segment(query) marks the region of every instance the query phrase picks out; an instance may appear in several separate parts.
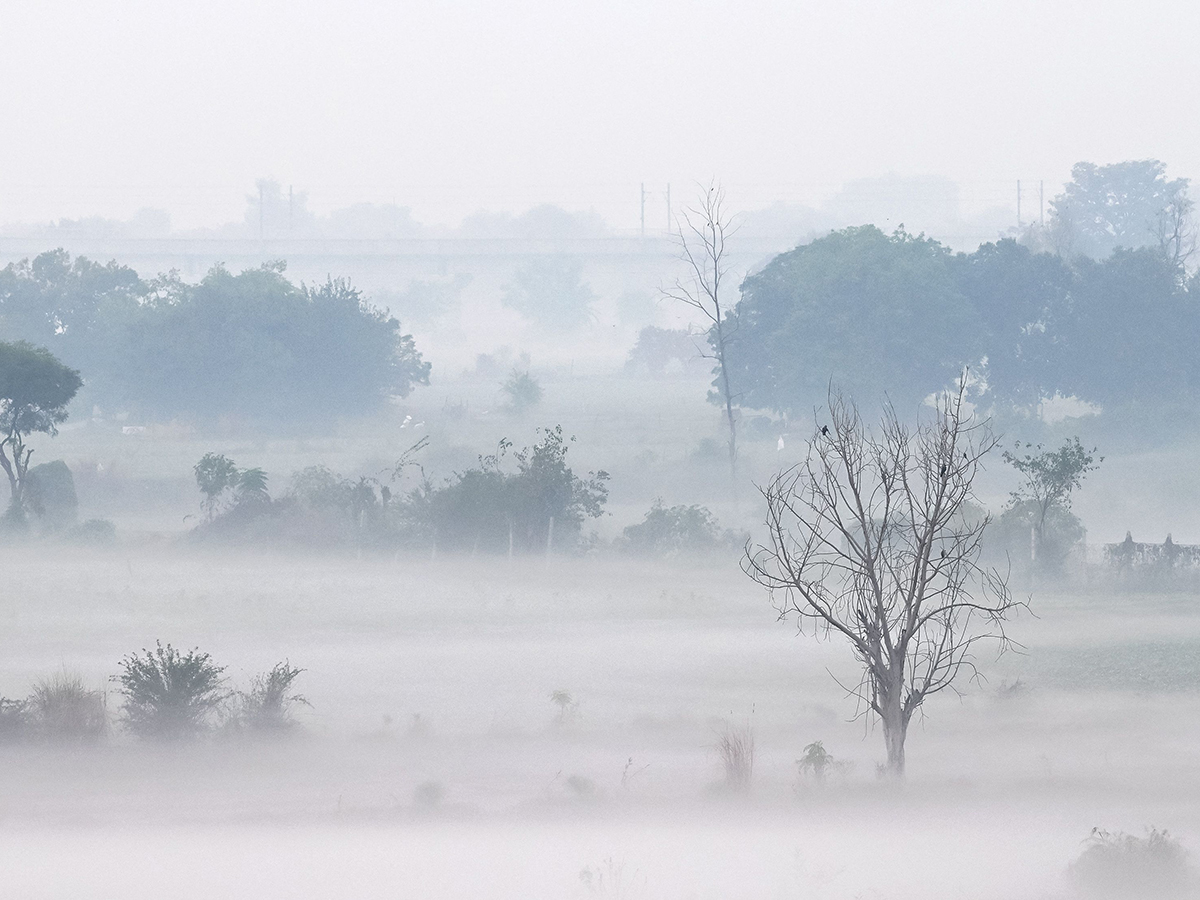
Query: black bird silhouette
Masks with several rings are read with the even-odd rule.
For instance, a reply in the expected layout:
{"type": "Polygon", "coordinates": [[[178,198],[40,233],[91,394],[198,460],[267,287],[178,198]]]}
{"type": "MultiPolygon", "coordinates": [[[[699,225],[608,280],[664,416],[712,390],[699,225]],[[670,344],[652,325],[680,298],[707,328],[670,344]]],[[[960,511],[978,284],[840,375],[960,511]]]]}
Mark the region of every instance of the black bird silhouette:
{"type": "Polygon", "coordinates": [[[829,432],[828,426],[822,426],[821,430],[821,434],[825,436],[828,436],[829,432]]]}
{"type": "Polygon", "coordinates": [[[946,464],[942,464],[940,468],[940,477],[944,478],[946,475],[947,469],[945,465],[946,464]]]}

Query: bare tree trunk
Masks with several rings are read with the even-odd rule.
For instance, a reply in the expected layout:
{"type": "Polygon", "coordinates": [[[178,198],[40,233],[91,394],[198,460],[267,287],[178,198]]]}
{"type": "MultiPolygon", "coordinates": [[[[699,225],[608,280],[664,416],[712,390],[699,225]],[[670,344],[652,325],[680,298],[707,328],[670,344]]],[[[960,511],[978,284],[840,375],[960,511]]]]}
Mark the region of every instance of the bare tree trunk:
{"type": "Polygon", "coordinates": [[[32,451],[26,450],[19,434],[11,435],[5,442],[0,444],[0,466],[5,472],[9,480],[10,486],[11,505],[18,508],[22,503],[25,475],[28,469],[29,461],[32,451]],[[11,463],[4,451],[4,443],[8,444],[12,448],[13,458],[11,463]]]}
{"type": "Polygon", "coordinates": [[[677,281],[671,289],[660,289],[663,296],[691,307],[701,313],[709,323],[708,339],[713,345],[710,353],[699,349],[700,355],[715,361],[725,408],[725,415],[729,433],[728,448],[732,486],[736,497],[737,433],[733,405],[734,394],[727,365],[727,350],[732,336],[727,327],[736,332],[736,322],[731,323],[722,304],[722,284],[730,270],[726,241],[737,230],[725,210],[723,189],[714,183],[705,191],[702,187],[698,205],[681,211],[678,239],[681,260],[685,262],[689,271],[686,279],[677,281]]]}
{"type": "Polygon", "coordinates": [[[11,503],[15,504],[19,502],[19,487],[15,472],[10,462],[0,446],[0,467],[2,467],[6,474],[10,483],[10,489],[11,503]]]}
{"type": "Polygon", "coordinates": [[[885,700],[881,717],[887,756],[886,768],[889,775],[896,778],[902,778],[905,773],[905,746],[907,727],[907,721],[903,711],[899,689],[892,695],[885,700]]]}
{"type": "Polygon", "coordinates": [[[736,422],[732,408],[732,394],[728,372],[725,362],[725,342],[722,322],[718,319],[716,326],[717,346],[716,350],[717,360],[722,382],[722,392],[724,396],[727,424],[729,432],[728,445],[728,452],[732,478],[736,490],[736,472],[737,450],[736,422]]]}

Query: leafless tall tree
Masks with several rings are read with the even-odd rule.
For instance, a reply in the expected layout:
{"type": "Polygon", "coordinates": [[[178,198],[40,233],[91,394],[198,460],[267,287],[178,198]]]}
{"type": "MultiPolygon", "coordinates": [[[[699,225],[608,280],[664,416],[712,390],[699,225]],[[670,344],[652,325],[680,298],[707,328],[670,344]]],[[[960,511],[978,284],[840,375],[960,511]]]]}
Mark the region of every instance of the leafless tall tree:
{"type": "Polygon", "coordinates": [[[1001,651],[1010,646],[1004,622],[1024,603],[1013,599],[1003,575],[980,564],[981,539],[989,519],[973,510],[973,484],[983,458],[996,444],[986,425],[964,415],[962,389],[939,402],[935,413],[909,430],[887,406],[878,435],[865,427],[853,402],[831,392],[828,421],[811,439],[806,461],[779,474],[761,490],[766,502],[766,543],[748,547],[742,566],[752,579],[769,589],[781,618],[798,617],[801,628],[825,636],[835,635],[849,642],[864,674],[850,691],[859,701],[859,714],[874,715],[882,722],[889,772],[903,775],[907,729],[912,718],[928,697],[976,675],[973,652],[979,641],[996,640],[1001,651]]]}
{"type": "Polygon", "coordinates": [[[1181,269],[1189,260],[1196,251],[1198,242],[1196,225],[1194,217],[1194,203],[1187,195],[1185,189],[1178,192],[1171,197],[1166,208],[1161,212],[1156,222],[1152,224],[1151,230],[1164,257],[1181,269]]]}
{"type": "Polygon", "coordinates": [[[686,266],[686,275],[675,282],[673,286],[662,290],[664,297],[698,310],[708,322],[707,349],[700,349],[701,355],[714,360],[728,428],[728,451],[732,475],[736,473],[737,445],[736,420],[733,407],[735,399],[727,363],[727,348],[737,326],[722,305],[722,287],[730,271],[727,242],[737,230],[726,207],[723,189],[718,183],[712,183],[706,188],[701,188],[696,205],[680,211],[677,239],[680,259],[686,266]]]}

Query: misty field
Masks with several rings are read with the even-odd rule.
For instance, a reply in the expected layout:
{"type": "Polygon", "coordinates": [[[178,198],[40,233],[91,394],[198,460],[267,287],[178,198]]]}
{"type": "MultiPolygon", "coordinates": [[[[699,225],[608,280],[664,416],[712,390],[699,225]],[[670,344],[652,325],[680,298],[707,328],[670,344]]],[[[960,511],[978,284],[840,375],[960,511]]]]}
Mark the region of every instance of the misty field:
{"type": "Polygon", "coordinates": [[[159,640],[206,649],[237,683],[285,658],[306,670],[296,684],[308,700],[298,731],[270,741],[220,735],[190,746],[146,746],[117,731],[99,746],[70,749],[23,744],[0,747],[0,812],[6,893],[11,896],[80,898],[159,893],[176,897],[478,897],[698,897],[1050,897],[1067,895],[1066,872],[1093,826],[1142,834],[1144,826],[1166,827],[1188,847],[1200,846],[1200,785],[1194,760],[1200,717],[1200,604],[1191,596],[1045,594],[1011,629],[1027,652],[980,659],[987,680],[933,701],[910,739],[909,778],[901,786],[876,777],[883,746],[830,675],[852,684],[855,666],[843,645],[796,634],[730,560],[701,565],[622,565],[611,560],[390,560],[208,554],[153,547],[49,557],[8,549],[1,558],[9,588],[0,602],[0,689],[15,697],[63,666],[105,691],[114,718],[119,699],[110,680],[122,655],[159,640]],[[757,750],[751,790],[745,796],[726,791],[717,743],[725,728],[752,728],[757,750]],[[840,763],[822,783],[800,773],[795,760],[816,740],[840,763]]]}

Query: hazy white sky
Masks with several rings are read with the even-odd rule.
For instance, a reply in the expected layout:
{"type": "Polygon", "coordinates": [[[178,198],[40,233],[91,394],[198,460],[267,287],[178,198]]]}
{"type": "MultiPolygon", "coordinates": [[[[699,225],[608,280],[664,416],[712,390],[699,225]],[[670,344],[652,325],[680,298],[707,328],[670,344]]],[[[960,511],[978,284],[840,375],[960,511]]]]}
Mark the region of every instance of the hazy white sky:
{"type": "Polygon", "coordinates": [[[418,221],[451,222],[480,207],[519,209],[542,200],[598,210],[621,225],[636,225],[639,181],[656,190],[718,176],[741,207],[782,199],[815,203],[848,180],[887,173],[944,175],[960,182],[966,201],[1008,203],[1016,178],[1062,183],[1073,161],[1159,157],[1178,175],[1200,177],[1200,124],[1193,107],[1200,90],[1200,6],[1186,2],[884,2],[686,2],[682,0],[382,2],[145,2],[0,0],[0,222],[101,214],[124,217],[143,205],[167,208],[181,227],[239,219],[255,177],[269,176],[307,190],[317,212],[365,199],[411,205],[418,221]]]}

